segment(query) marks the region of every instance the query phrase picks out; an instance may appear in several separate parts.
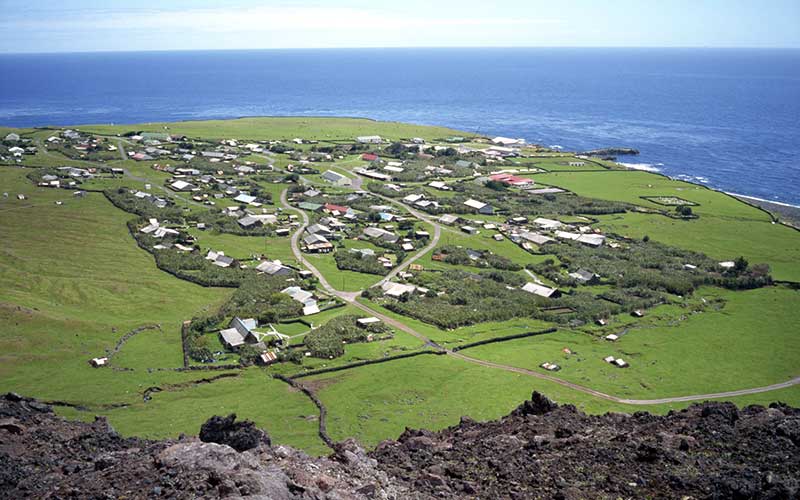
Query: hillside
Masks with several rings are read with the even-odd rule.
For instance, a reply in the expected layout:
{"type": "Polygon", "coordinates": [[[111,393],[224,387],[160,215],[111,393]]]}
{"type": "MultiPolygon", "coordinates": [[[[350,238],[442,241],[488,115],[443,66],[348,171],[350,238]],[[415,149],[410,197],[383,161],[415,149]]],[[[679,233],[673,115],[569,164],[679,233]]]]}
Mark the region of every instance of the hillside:
{"type": "Polygon", "coordinates": [[[318,456],[330,454],[332,443],[352,438],[368,450],[401,435],[407,427],[437,430],[456,425],[463,416],[486,422],[506,415],[534,390],[589,414],[678,411],[697,401],[730,401],[741,407],[782,401],[800,407],[800,231],[783,223],[783,217],[709,188],[589,156],[505,138],[491,138],[443,128],[362,119],[289,117],[7,130],[0,144],[0,235],[0,393],[12,391],[52,404],[58,415],[84,421],[100,414],[124,437],[167,439],[195,433],[208,415],[234,413],[268,430],[273,441],[318,456]]]}
{"type": "Polygon", "coordinates": [[[6,498],[54,496],[59,497],[194,498],[198,497],[296,499],[325,498],[564,498],[796,498],[800,477],[800,410],[782,404],[738,410],[731,403],[703,403],[661,417],[648,414],[588,416],[570,405],[560,407],[536,392],[531,399],[500,420],[481,424],[465,418],[459,425],[437,432],[408,430],[396,441],[386,441],[368,455],[352,441],[336,444],[334,453],[326,458],[313,458],[286,446],[272,446],[268,435],[251,424],[214,417],[200,429],[201,439],[183,436],[177,440],[155,441],[120,437],[103,417],[89,423],[68,422],[54,415],[48,405],[7,393],[0,402],[0,495],[6,498]]]}

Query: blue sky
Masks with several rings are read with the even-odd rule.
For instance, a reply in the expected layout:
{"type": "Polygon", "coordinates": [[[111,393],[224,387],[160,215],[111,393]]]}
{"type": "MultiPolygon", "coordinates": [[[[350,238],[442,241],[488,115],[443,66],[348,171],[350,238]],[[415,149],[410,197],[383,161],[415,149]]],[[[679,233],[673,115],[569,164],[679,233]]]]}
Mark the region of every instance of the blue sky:
{"type": "Polygon", "coordinates": [[[647,47],[800,47],[800,0],[606,0],[602,1],[572,0],[553,1],[521,0],[475,1],[396,0],[299,1],[167,1],[27,0],[0,0],[0,52],[46,52],[276,48],[512,46],[647,47]]]}

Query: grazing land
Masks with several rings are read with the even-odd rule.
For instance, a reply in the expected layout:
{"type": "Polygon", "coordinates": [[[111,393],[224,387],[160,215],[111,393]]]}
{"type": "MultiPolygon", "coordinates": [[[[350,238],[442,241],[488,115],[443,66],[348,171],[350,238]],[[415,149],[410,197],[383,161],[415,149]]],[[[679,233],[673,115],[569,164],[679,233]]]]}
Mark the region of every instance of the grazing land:
{"type": "Polygon", "coordinates": [[[445,428],[465,416],[484,421],[505,415],[536,390],[589,413],[650,411],[661,413],[722,397],[742,406],[780,401],[800,406],[800,233],[776,214],[717,191],[599,159],[502,138],[481,137],[444,128],[345,118],[249,118],[240,120],[3,130],[0,145],[0,319],[0,389],[51,402],[60,414],[85,421],[104,414],[123,435],[162,439],[193,432],[210,414],[236,413],[269,430],[273,440],[322,455],[332,442],[354,437],[366,447],[400,435],[406,427],[445,428]]]}

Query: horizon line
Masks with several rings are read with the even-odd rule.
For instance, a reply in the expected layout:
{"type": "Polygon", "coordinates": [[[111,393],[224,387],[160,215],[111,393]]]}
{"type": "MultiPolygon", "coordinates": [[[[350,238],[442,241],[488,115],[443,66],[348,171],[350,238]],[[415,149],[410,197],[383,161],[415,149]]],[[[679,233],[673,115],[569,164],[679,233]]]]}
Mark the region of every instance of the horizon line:
{"type": "Polygon", "coordinates": [[[279,47],[257,48],[230,48],[216,49],[196,48],[188,49],[182,48],[168,49],[115,50],[46,51],[32,51],[10,52],[0,51],[0,56],[25,55],[66,55],[89,54],[138,53],[207,52],[286,51],[313,51],[358,50],[474,50],[545,49],[610,50],[782,50],[793,51],[800,50],[800,46],[693,46],[689,45],[643,46],[583,46],[557,45],[547,46],[543,45],[493,46],[465,46],[391,46],[337,47],[279,47]]]}

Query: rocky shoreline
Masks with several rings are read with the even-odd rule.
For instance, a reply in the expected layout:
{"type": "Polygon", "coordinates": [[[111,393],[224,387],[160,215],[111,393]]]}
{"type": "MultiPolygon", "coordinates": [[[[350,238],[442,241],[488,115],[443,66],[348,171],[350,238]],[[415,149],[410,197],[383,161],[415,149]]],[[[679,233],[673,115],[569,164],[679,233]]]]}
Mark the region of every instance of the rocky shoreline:
{"type": "Polygon", "coordinates": [[[199,498],[323,499],[534,498],[726,498],[798,499],[800,478],[800,410],[778,403],[766,408],[754,405],[740,410],[730,403],[703,403],[661,417],[644,413],[589,416],[569,405],[561,406],[537,393],[502,420],[480,423],[464,417],[456,426],[437,432],[407,429],[396,441],[386,441],[369,453],[350,440],[336,444],[333,455],[319,459],[285,446],[273,446],[267,434],[249,422],[237,422],[235,416],[210,418],[203,426],[199,436],[159,441],[120,437],[103,417],[91,423],[69,422],[55,415],[48,405],[12,394],[0,398],[0,498],[199,498]]]}

